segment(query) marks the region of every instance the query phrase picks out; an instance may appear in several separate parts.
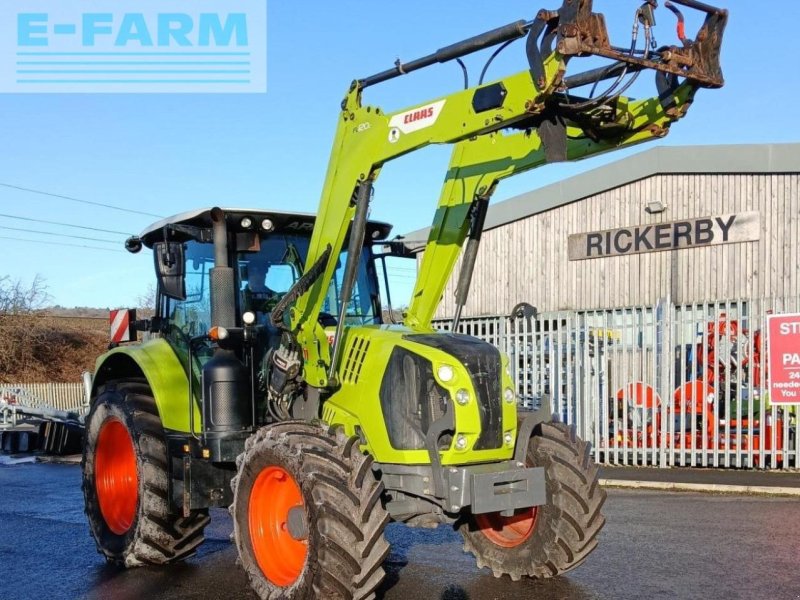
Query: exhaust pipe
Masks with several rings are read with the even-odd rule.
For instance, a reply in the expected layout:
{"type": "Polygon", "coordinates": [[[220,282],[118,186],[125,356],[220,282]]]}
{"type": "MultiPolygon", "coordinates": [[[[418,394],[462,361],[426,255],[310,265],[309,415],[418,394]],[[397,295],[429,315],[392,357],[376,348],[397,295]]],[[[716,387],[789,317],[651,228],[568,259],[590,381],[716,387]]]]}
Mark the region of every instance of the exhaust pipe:
{"type": "Polygon", "coordinates": [[[233,268],[229,266],[228,255],[228,236],[225,215],[221,208],[215,207],[211,212],[213,227],[213,237],[215,264],[210,273],[211,311],[212,326],[228,328],[236,327],[235,314],[235,281],[233,268]]]}
{"type": "MultiPolygon", "coordinates": [[[[217,345],[213,357],[204,365],[202,373],[203,411],[203,443],[208,447],[212,461],[229,461],[233,459],[229,447],[223,440],[248,431],[252,425],[251,387],[248,370],[232,349],[217,345]]],[[[210,273],[211,311],[211,327],[236,328],[236,295],[234,269],[228,263],[228,234],[224,212],[216,206],[211,210],[215,264],[210,273]]]]}

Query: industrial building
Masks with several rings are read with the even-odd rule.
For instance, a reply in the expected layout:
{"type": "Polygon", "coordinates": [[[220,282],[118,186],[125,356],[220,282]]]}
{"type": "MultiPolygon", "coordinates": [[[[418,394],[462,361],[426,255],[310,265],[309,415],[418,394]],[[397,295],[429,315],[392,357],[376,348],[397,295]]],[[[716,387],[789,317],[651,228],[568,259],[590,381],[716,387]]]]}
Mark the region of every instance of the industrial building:
{"type": "MultiPolygon", "coordinates": [[[[560,310],[605,309],[653,304],[665,297],[680,305],[721,300],[800,297],[800,262],[797,255],[800,238],[800,144],[658,147],[490,206],[464,316],[505,315],[520,302],[529,302],[542,313],[560,310]]],[[[446,319],[454,312],[455,275],[446,291],[437,316],[446,319]]],[[[414,232],[408,238],[424,237],[427,232],[414,232]]]]}

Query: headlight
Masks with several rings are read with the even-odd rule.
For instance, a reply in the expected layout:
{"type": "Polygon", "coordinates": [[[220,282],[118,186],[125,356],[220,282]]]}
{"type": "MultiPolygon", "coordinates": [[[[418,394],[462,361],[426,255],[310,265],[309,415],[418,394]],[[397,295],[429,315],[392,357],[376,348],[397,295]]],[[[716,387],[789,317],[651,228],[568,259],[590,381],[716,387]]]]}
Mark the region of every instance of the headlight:
{"type": "Polygon", "coordinates": [[[463,450],[465,449],[467,445],[467,441],[466,437],[462,434],[459,434],[456,439],[456,441],[455,445],[458,450],[463,450]]]}
{"type": "Polygon", "coordinates": [[[468,404],[470,399],[470,393],[465,389],[460,389],[456,392],[455,397],[456,401],[458,404],[463,406],[468,404]]]}
{"type": "Polygon", "coordinates": [[[516,398],[514,391],[510,388],[505,388],[503,397],[506,402],[510,404],[514,402],[516,398]]]}
{"type": "Polygon", "coordinates": [[[243,322],[247,325],[251,325],[255,322],[256,318],[256,316],[253,312],[249,311],[243,313],[242,318],[243,322]]]}
{"type": "Polygon", "coordinates": [[[446,383],[451,381],[454,377],[454,370],[452,366],[444,364],[438,367],[437,372],[438,377],[442,382],[446,383]]]}
{"type": "Polygon", "coordinates": [[[506,432],[504,435],[504,442],[509,446],[513,445],[514,439],[514,438],[511,432],[506,432]]]}

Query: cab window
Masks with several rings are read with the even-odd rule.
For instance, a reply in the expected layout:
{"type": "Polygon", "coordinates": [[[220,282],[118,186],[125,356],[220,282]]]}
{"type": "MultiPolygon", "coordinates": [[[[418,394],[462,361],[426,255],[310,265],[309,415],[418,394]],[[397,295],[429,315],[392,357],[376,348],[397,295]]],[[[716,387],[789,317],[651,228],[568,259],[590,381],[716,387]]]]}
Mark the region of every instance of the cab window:
{"type": "Polygon", "coordinates": [[[271,311],[283,295],[288,292],[301,275],[308,248],[308,239],[291,236],[272,235],[261,238],[258,251],[239,253],[238,260],[240,305],[243,312],[250,311],[257,313],[257,322],[263,322],[265,315],[271,311]]]}
{"type": "MultiPolygon", "coordinates": [[[[191,338],[207,333],[211,325],[210,280],[209,274],[214,265],[213,245],[190,241],[185,246],[186,276],[185,274],[186,299],[181,301],[173,299],[164,298],[163,311],[167,318],[166,336],[184,366],[188,365],[189,346],[191,338]]],[[[194,353],[195,358],[201,365],[211,357],[211,350],[208,344],[197,346],[194,353]]],[[[197,361],[193,368],[198,368],[197,361]]]]}
{"type": "MultiPolygon", "coordinates": [[[[377,312],[378,301],[375,270],[371,260],[371,252],[370,248],[363,248],[361,255],[356,280],[352,295],[346,309],[346,325],[359,325],[380,323],[380,316],[377,312]]],[[[337,267],[323,305],[323,312],[338,317],[340,309],[339,299],[344,278],[347,256],[347,252],[342,252],[337,263],[337,267]]]]}
{"type": "Polygon", "coordinates": [[[211,312],[209,286],[209,272],[214,265],[213,246],[191,241],[186,244],[186,299],[182,301],[171,300],[169,306],[169,312],[168,316],[171,327],[177,329],[184,337],[190,338],[207,332],[211,324],[211,312]]]}

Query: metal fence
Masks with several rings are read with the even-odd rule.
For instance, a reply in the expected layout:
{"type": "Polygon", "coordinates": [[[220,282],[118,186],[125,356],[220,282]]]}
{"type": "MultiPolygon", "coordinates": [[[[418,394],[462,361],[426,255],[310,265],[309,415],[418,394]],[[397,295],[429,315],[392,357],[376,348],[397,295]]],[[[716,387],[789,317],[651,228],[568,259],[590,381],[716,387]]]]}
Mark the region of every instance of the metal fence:
{"type": "Polygon", "coordinates": [[[83,384],[79,383],[18,383],[6,384],[0,383],[0,401],[4,401],[9,404],[41,409],[46,409],[50,408],[59,410],[83,412],[85,401],[85,389],[83,384]]]}
{"type": "MultiPolygon", "coordinates": [[[[767,315],[800,312],[800,298],[743,300],[677,306],[666,300],[655,305],[611,310],[558,311],[533,318],[483,317],[462,320],[457,331],[485,339],[509,355],[521,403],[527,407],[546,406],[563,421],[575,425],[580,436],[592,442],[595,461],[607,464],[787,469],[798,467],[797,406],[778,406],[770,402],[767,382],[767,315]]],[[[450,321],[437,321],[434,326],[449,331],[450,321]]]]}

